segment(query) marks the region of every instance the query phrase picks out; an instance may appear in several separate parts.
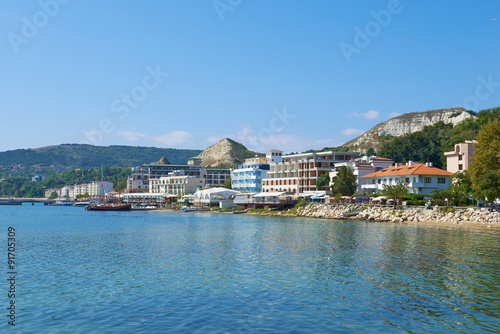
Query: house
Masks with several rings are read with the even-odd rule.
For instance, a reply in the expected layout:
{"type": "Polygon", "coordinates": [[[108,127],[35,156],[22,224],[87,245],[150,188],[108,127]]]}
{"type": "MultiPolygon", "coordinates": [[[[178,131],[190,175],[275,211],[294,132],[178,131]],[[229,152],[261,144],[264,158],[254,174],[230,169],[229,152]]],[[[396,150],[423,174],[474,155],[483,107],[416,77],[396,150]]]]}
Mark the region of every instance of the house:
{"type": "Polygon", "coordinates": [[[271,150],[266,152],[266,156],[257,156],[253,158],[246,159],[243,164],[231,169],[231,182],[232,189],[243,192],[262,192],[262,181],[267,177],[267,173],[270,169],[270,163],[278,163],[282,162],[282,151],[276,150],[271,150]]]}
{"type": "Polygon", "coordinates": [[[297,194],[310,191],[329,190],[329,185],[327,184],[320,189],[316,186],[317,182],[321,176],[330,172],[335,166],[338,163],[354,160],[359,154],[358,152],[344,152],[327,151],[323,152],[315,152],[287,155],[283,155],[281,163],[271,163],[269,172],[263,182],[263,192],[279,191],[290,192],[297,194]]]}
{"type": "Polygon", "coordinates": [[[474,140],[472,141],[465,141],[465,143],[460,143],[455,145],[454,151],[444,153],[447,159],[447,171],[453,173],[468,169],[470,161],[468,160],[473,157],[474,151],[474,143],[478,143],[474,140]]]}
{"type": "Polygon", "coordinates": [[[239,192],[231,189],[218,187],[210,188],[197,191],[194,195],[194,206],[212,206],[219,205],[222,201],[224,205],[231,204],[231,206],[235,197],[239,192]]]}
{"type": "Polygon", "coordinates": [[[335,163],[334,169],[329,173],[330,179],[330,188],[333,184],[333,179],[337,174],[340,167],[345,166],[351,169],[357,181],[357,188],[356,193],[363,193],[362,185],[363,187],[369,180],[362,177],[371,173],[376,172],[389,167],[393,165],[394,161],[390,159],[373,156],[364,156],[361,158],[355,159],[351,161],[339,163],[335,163]]]}
{"type": "Polygon", "coordinates": [[[415,163],[409,160],[408,165],[395,164],[395,166],[383,169],[379,171],[368,174],[362,177],[369,181],[361,187],[363,192],[367,194],[377,192],[383,190],[388,185],[395,185],[401,182],[408,182],[408,192],[416,194],[430,194],[434,190],[443,190],[448,188],[451,184],[451,177],[453,173],[434,167],[429,163],[424,164],[420,163],[415,163]]]}

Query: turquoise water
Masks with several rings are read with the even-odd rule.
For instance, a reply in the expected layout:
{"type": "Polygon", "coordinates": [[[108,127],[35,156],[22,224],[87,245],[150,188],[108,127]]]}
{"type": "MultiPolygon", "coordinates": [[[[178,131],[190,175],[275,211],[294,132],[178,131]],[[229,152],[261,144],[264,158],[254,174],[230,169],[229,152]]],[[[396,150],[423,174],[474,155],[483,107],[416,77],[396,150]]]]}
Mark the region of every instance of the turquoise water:
{"type": "MultiPolygon", "coordinates": [[[[500,231],[437,228],[352,221],[193,213],[145,212],[87,212],[82,208],[25,206],[0,206],[1,248],[5,260],[0,280],[7,282],[7,228],[12,225],[16,230],[16,325],[12,332],[27,333],[463,333],[500,332],[500,231]]],[[[13,329],[7,324],[8,286],[5,282],[1,287],[2,301],[0,330],[13,329]]]]}

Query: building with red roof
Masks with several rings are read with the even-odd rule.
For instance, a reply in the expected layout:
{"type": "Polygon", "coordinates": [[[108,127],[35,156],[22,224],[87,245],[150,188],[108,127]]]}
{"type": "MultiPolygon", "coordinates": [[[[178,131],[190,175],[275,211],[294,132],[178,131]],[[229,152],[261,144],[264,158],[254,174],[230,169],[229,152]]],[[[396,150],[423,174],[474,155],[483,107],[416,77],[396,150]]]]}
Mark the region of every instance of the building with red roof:
{"type": "Polygon", "coordinates": [[[361,187],[364,193],[374,193],[383,190],[386,185],[394,185],[405,181],[408,185],[408,192],[416,194],[431,194],[433,190],[443,190],[448,188],[451,184],[451,177],[453,173],[432,166],[432,163],[416,163],[409,161],[408,165],[402,165],[398,164],[366,175],[361,177],[369,181],[361,187]]]}

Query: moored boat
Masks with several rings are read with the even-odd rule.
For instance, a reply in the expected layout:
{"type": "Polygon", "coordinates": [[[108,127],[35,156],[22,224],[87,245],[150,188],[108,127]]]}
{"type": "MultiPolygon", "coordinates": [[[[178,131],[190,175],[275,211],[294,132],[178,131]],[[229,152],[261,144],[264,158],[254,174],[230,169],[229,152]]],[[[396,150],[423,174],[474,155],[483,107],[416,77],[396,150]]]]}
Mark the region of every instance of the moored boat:
{"type": "Polygon", "coordinates": [[[233,212],[231,213],[236,214],[241,214],[246,213],[248,212],[247,208],[246,210],[233,210],[233,212]]]}
{"type": "Polygon", "coordinates": [[[126,211],[131,210],[131,204],[92,204],[94,205],[89,205],[85,207],[85,210],[92,211],[126,211]]]}

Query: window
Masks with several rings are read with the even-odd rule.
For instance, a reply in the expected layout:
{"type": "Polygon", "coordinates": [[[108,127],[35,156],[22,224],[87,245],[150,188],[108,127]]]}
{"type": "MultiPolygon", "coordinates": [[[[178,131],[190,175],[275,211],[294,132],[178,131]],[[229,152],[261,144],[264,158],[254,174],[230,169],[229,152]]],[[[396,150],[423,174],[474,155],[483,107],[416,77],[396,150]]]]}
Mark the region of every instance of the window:
{"type": "Polygon", "coordinates": [[[406,177],[405,180],[406,183],[409,183],[410,182],[410,178],[408,177],[406,177]]]}
{"type": "Polygon", "coordinates": [[[445,183],[445,178],[438,178],[438,183],[443,184],[445,183]]]}
{"type": "Polygon", "coordinates": [[[379,179],[377,180],[378,184],[381,184],[381,179],[379,179]]]}
{"type": "Polygon", "coordinates": [[[431,177],[425,177],[424,179],[424,183],[431,183],[431,177]]]}
{"type": "Polygon", "coordinates": [[[459,166],[459,170],[463,170],[463,165],[459,164],[458,168],[459,166]]]}

